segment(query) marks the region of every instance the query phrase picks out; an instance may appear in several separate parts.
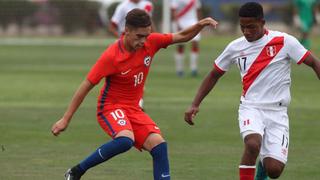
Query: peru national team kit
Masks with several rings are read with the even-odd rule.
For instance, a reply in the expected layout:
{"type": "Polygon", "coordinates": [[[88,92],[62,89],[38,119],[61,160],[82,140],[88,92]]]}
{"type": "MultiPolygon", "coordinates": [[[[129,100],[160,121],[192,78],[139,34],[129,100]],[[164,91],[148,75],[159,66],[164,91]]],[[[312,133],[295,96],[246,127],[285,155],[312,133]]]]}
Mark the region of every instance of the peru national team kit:
{"type": "Polygon", "coordinates": [[[160,133],[160,130],[150,117],[140,109],[139,105],[139,101],[142,97],[143,93],[143,89],[153,58],[154,54],[162,48],[165,48],[172,43],[172,34],[165,34],[151,33],[148,37],[143,47],[133,52],[129,52],[124,48],[123,37],[118,40],[107,48],[87,75],[87,79],[93,84],[98,84],[101,79],[105,78],[105,83],[101,90],[98,100],[97,113],[97,118],[100,125],[110,136],[114,137],[119,132],[126,129],[134,131],[135,147],[141,150],[144,141],[151,132],[160,133]]]}
{"type": "Polygon", "coordinates": [[[128,12],[135,8],[142,9],[146,11],[150,16],[152,16],[153,6],[151,2],[146,0],[140,0],[140,1],[136,3],[131,1],[132,0],[126,0],[119,4],[117,7],[114,14],[111,19],[112,22],[116,24],[119,28],[119,30],[120,34],[124,32],[125,28],[125,18],[128,12]]]}
{"type": "MultiPolygon", "coordinates": [[[[192,25],[198,22],[198,17],[197,12],[200,7],[201,9],[201,1],[199,0],[172,0],[171,3],[171,8],[177,11],[177,22],[176,26],[174,30],[175,32],[180,30],[183,29],[187,28],[192,25]]],[[[200,33],[193,38],[193,40],[198,41],[200,40],[200,33]]]]}
{"type": "Polygon", "coordinates": [[[247,135],[253,133],[258,133],[264,136],[260,154],[262,159],[266,157],[272,157],[282,162],[286,163],[288,154],[289,136],[289,125],[287,113],[287,107],[290,102],[290,86],[291,82],[290,73],[291,58],[296,64],[301,64],[310,53],[299,43],[297,39],[292,36],[285,33],[274,31],[266,31],[264,35],[261,39],[253,42],[249,42],[243,37],[237,39],[230,43],[219,57],[215,61],[214,65],[217,70],[221,72],[228,71],[232,64],[236,64],[240,71],[243,87],[239,110],[239,127],[243,138],[247,135]]]}

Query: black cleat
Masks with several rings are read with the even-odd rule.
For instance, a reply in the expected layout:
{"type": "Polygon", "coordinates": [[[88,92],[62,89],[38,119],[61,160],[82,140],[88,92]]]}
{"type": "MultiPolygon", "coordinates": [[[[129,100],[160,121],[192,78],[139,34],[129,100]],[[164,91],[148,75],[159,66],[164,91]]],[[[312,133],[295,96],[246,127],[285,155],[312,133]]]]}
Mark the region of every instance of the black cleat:
{"type": "Polygon", "coordinates": [[[72,168],[67,170],[67,172],[65,174],[65,180],[80,180],[82,175],[84,174],[82,173],[81,173],[79,168],[80,167],[76,166],[72,168]]]}

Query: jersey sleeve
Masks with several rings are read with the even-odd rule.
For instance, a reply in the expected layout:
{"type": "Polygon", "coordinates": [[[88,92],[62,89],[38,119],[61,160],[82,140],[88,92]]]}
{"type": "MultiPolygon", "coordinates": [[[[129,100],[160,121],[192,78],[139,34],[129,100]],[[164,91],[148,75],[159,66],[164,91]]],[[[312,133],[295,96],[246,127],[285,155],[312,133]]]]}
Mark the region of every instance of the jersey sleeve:
{"type": "Polygon", "coordinates": [[[298,64],[301,64],[305,59],[310,52],[306,49],[305,48],[296,38],[290,35],[287,35],[285,41],[286,46],[287,44],[287,55],[294,61],[298,64]]]}
{"type": "Polygon", "coordinates": [[[162,48],[166,48],[168,45],[172,44],[173,39],[173,35],[171,33],[167,34],[155,33],[153,33],[149,35],[148,40],[152,46],[154,51],[156,52],[157,51],[162,48]]]}
{"type": "Polygon", "coordinates": [[[228,71],[230,67],[232,64],[232,55],[231,46],[230,43],[218,57],[214,62],[214,67],[215,67],[217,71],[222,72],[228,71]]]}
{"type": "Polygon", "coordinates": [[[100,57],[97,61],[93,66],[87,75],[87,79],[93,84],[98,84],[102,78],[103,78],[112,74],[116,72],[116,69],[113,63],[112,58],[108,53],[106,50],[100,57]]]}

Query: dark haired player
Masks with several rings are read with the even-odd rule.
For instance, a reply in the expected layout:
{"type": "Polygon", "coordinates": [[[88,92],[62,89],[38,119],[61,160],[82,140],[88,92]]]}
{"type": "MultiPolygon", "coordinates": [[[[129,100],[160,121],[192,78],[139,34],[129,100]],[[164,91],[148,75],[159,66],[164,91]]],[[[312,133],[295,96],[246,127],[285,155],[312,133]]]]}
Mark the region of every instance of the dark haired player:
{"type": "Polygon", "coordinates": [[[201,20],[192,26],[179,32],[172,34],[167,34],[151,33],[151,21],[149,16],[144,10],[138,9],[134,9],[127,14],[124,35],[113,44],[109,46],[97,61],[88,74],[86,79],[82,82],[79,88],[75,93],[63,117],[52,126],[52,132],[56,137],[61,132],[65,130],[70,122],[72,117],[90,90],[105,77],[105,82],[100,94],[97,107],[97,118],[100,125],[113,139],[100,147],[89,156],[77,165],[67,171],[65,176],[67,180],[79,180],[84,173],[89,169],[119,154],[127,151],[133,146],[140,150],[144,150],[149,151],[153,159],[153,175],[156,180],[170,180],[168,155],[167,154],[167,145],[161,134],[160,129],[148,115],[142,111],[138,104],[143,92],[143,87],[147,77],[151,63],[155,54],[159,49],[164,48],[171,44],[189,41],[201,31],[206,26],[216,26],[217,22],[211,18],[206,18],[201,20]]]}
{"type": "Polygon", "coordinates": [[[193,119],[199,110],[200,103],[213,88],[219,79],[230,67],[233,64],[237,65],[240,71],[243,87],[239,109],[239,125],[244,144],[244,150],[239,168],[239,172],[240,180],[253,180],[255,173],[255,166],[256,160],[259,154],[265,171],[270,178],[278,178],[281,174],[287,161],[289,142],[289,121],[287,113],[287,108],[290,102],[290,63],[291,59],[297,64],[305,64],[312,68],[320,80],[320,61],[301,45],[297,39],[290,35],[280,32],[268,30],[264,28],[265,23],[262,6],[258,3],[253,2],[249,2],[240,7],[239,14],[240,26],[243,36],[231,42],[214,62],[214,66],[202,83],[191,105],[185,112],[185,121],[193,126],[193,119]]]}

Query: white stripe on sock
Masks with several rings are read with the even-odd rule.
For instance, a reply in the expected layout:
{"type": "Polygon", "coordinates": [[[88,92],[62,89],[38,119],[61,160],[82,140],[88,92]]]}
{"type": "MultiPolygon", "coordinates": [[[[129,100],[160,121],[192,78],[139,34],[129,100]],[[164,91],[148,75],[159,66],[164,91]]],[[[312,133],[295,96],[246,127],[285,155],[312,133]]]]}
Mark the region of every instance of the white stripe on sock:
{"type": "Polygon", "coordinates": [[[239,168],[245,169],[252,168],[250,169],[255,169],[257,167],[255,166],[242,165],[239,165],[239,168]]]}

